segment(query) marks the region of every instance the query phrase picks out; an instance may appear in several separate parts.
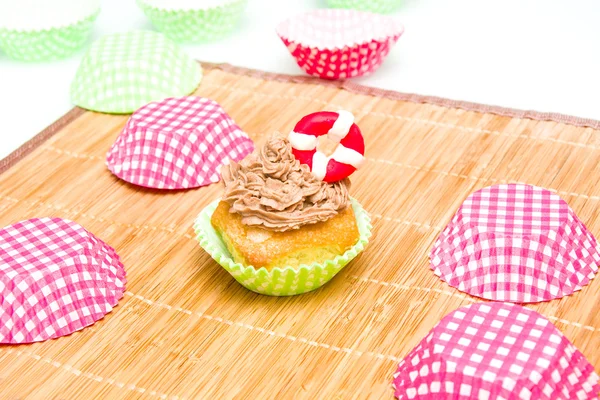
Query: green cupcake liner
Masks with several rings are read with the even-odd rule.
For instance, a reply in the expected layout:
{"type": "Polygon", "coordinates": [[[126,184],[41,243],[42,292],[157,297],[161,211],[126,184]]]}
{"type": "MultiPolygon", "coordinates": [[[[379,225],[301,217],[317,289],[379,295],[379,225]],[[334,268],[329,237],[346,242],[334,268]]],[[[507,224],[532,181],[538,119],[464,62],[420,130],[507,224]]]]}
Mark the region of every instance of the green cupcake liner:
{"type": "Polygon", "coordinates": [[[401,4],[403,0],[327,0],[329,6],[335,8],[345,8],[354,9],[362,11],[366,11],[378,13],[382,13],[382,14],[391,12],[397,9],[401,4]]]}
{"type": "Polygon", "coordinates": [[[187,95],[195,91],[202,79],[202,69],[199,63],[191,58],[176,44],[160,33],[148,31],[131,31],[131,32],[107,35],[93,43],[88,53],[84,56],[71,85],[71,100],[79,107],[100,112],[122,114],[131,113],[147,103],[167,98],[187,95]]]}
{"type": "Polygon", "coordinates": [[[11,58],[21,61],[50,61],[64,58],[70,56],[78,50],[83,47],[89,37],[93,24],[100,11],[74,24],[64,27],[47,29],[36,31],[22,31],[0,28],[0,48],[11,58]]]}
{"type": "Polygon", "coordinates": [[[194,43],[210,41],[219,38],[223,36],[234,28],[241,16],[247,3],[247,0],[238,0],[229,2],[212,8],[192,10],[170,10],[153,7],[148,5],[142,0],[138,0],[138,4],[150,20],[154,26],[168,37],[177,42],[183,42],[194,43]]]}
{"type": "Polygon", "coordinates": [[[317,263],[310,265],[302,265],[296,268],[288,267],[281,269],[276,267],[270,271],[263,267],[257,270],[251,266],[246,267],[241,264],[234,262],[225,244],[210,222],[212,214],[221,200],[215,201],[202,210],[196,219],[194,225],[197,239],[205,250],[242,285],[252,291],[261,294],[276,296],[287,296],[305,293],[316,289],[322,286],[330,280],[345,266],[360,253],[364,250],[370,236],[372,228],[369,215],[356,200],[351,198],[351,202],[357,222],[359,233],[359,239],[356,244],[343,254],[321,264],[317,263]]]}

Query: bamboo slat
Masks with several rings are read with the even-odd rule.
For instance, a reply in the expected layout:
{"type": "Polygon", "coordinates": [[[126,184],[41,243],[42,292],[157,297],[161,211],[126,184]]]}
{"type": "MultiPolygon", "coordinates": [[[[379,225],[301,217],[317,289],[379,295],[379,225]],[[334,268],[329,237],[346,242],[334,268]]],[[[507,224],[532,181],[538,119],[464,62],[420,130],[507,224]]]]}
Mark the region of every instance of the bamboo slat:
{"type": "MultiPolygon", "coordinates": [[[[600,237],[600,131],[593,128],[420,103],[307,80],[276,79],[238,70],[209,67],[197,94],[216,100],[257,143],[275,132],[288,132],[300,117],[312,111],[343,108],[353,112],[366,137],[368,164],[354,175],[352,193],[374,217],[374,235],[366,251],[323,288],[308,294],[287,298],[262,297],[243,288],[199,247],[193,238],[192,221],[202,208],[221,194],[221,184],[189,191],[162,192],[134,187],[115,178],[104,165],[104,156],[128,117],[83,112],[0,177],[0,226],[31,217],[56,216],[75,220],[117,249],[127,269],[127,294],[111,314],[93,326],[68,337],[30,345],[0,347],[0,399],[27,398],[100,399],[127,398],[200,398],[303,399],[392,398],[391,379],[398,362],[444,315],[465,304],[477,301],[444,284],[428,268],[428,253],[436,237],[464,199],[475,190],[499,182],[526,182],[558,191],[595,235],[600,237]]],[[[579,293],[560,300],[528,306],[547,316],[600,370],[600,279],[596,279],[579,293]]]]}

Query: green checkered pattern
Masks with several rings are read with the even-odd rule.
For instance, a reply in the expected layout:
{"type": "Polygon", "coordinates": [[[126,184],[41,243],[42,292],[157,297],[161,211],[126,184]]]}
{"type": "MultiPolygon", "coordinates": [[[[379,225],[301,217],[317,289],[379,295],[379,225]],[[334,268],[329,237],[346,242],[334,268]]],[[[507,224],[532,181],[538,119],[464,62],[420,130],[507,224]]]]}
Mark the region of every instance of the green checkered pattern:
{"type": "Polygon", "coordinates": [[[36,31],[19,31],[0,28],[0,48],[11,58],[22,61],[48,61],[60,59],[70,56],[82,47],[86,42],[89,37],[93,23],[98,15],[98,11],[95,14],[79,22],[69,26],[60,28],[54,28],[36,31]]]}
{"type": "Polygon", "coordinates": [[[397,9],[401,4],[403,0],[327,0],[329,6],[336,8],[347,8],[354,9],[362,11],[368,11],[378,13],[388,13],[393,11],[397,9]]]}
{"type": "Polygon", "coordinates": [[[165,10],[152,7],[145,4],[143,0],[138,0],[138,4],[148,17],[156,28],[175,41],[180,42],[205,42],[219,38],[223,36],[234,28],[241,16],[246,6],[247,0],[238,0],[215,7],[207,9],[191,10],[165,10]]]}
{"type": "Polygon", "coordinates": [[[159,33],[147,31],[135,31],[126,33],[108,35],[95,42],[83,59],[71,87],[71,99],[76,105],[91,110],[108,113],[132,113],[143,105],[169,97],[183,96],[192,93],[198,86],[202,77],[202,70],[199,63],[192,59],[174,43],[159,33]]]}
{"type": "Polygon", "coordinates": [[[371,228],[370,219],[367,213],[356,200],[351,199],[353,208],[357,221],[360,236],[358,242],[343,254],[321,264],[316,263],[309,266],[303,265],[297,268],[288,267],[283,269],[275,268],[270,271],[264,268],[257,270],[253,267],[247,267],[234,262],[224,242],[212,226],[210,219],[220,200],[213,202],[200,213],[195,222],[194,229],[201,246],[244,287],[257,293],[276,296],[284,296],[302,294],[316,289],[322,286],[332,278],[364,249],[371,234],[371,228]]]}

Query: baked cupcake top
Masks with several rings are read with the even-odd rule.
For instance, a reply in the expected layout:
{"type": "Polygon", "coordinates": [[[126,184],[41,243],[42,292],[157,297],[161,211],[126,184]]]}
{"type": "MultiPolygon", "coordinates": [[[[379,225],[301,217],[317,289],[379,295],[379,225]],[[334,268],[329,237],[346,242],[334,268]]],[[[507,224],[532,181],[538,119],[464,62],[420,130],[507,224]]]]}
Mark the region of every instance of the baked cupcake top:
{"type": "Polygon", "coordinates": [[[222,167],[221,173],[225,188],[222,200],[230,204],[230,212],[238,213],[242,218],[242,223],[252,226],[261,226],[267,229],[280,232],[298,229],[303,226],[328,220],[350,205],[349,194],[350,182],[348,178],[332,183],[327,183],[318,179],[312,174],[308,165],[302,164],[294,157],[289,140],[275,136],[267,140],[264,145],[238,163],[232,162],[222,167]]]}

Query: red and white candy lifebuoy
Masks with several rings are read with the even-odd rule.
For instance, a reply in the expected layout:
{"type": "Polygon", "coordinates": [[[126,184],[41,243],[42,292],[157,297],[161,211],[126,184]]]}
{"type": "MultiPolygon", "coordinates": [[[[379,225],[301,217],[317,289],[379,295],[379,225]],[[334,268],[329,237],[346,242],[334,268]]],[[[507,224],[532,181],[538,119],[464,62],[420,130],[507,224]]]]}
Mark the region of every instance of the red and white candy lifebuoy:
{"type": "Polygon", "coordinates": [[[360,129],[354,122],[354,117],[350,112],[341,110],[337,112],[324,111],[310,114],[300,120],[288,137],[294,155],[300,162],[309,166],[313,174],[319,179],[329,183],[341,180],[349,176],[364,163],[364,140],[360,129]],[[327,156],[317,149],[318,137],[325,135],[339,144],[331,155],[327,156]]]}

